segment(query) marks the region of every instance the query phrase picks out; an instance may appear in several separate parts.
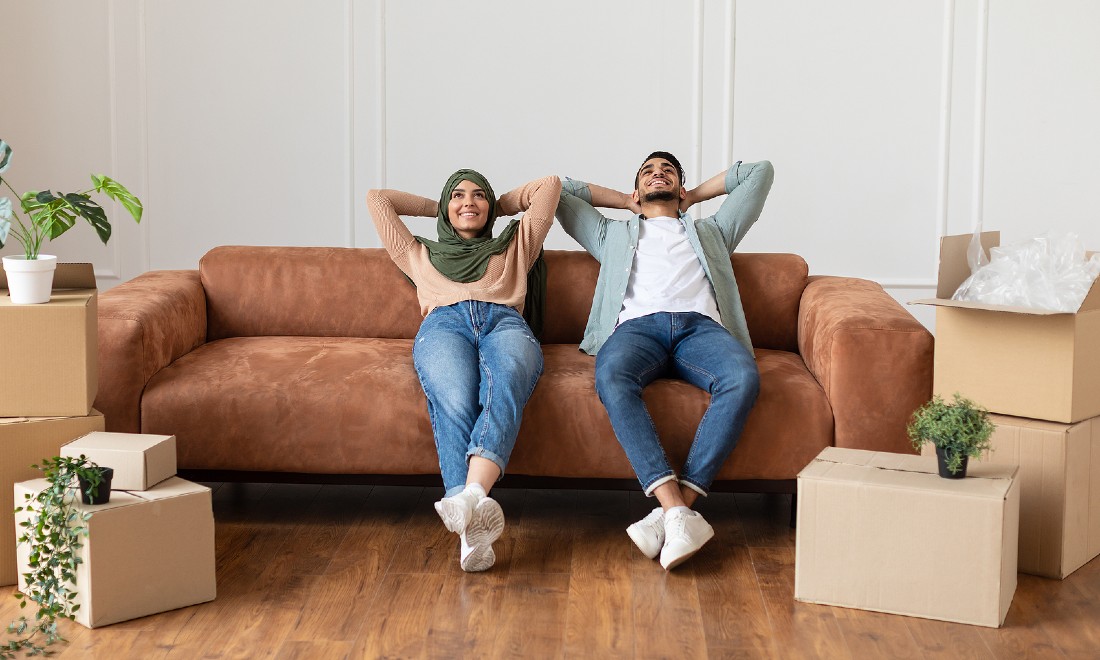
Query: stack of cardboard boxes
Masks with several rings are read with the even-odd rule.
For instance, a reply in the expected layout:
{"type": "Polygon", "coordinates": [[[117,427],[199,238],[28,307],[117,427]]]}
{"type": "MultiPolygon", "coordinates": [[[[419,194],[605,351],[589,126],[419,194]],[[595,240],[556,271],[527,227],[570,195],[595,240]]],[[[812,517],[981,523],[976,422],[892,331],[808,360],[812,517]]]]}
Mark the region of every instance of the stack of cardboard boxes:
{"type": "MultiPolygon", "coordinates": [[[[1004,622],[1016,585],[1016,571],[1061,579],[1100,553],[1100,284],[1094,284],[1076,313],[1064,313],[950,300],[970,272],[966,255],[972,236],[962,235],[942,239],[937,298],[913,302],[937,306],[934,393],[949,399],[957,392],[992,411],[996,427],[992,453],[971,463],[966,480],[948,480],[935,477],[934,449],[925,445],[925,456],[914,457],[828,448],[800,474],[795,596],[801,600],[994,626],[1004,622]]],[[[980,236],[986,252],[1000,241],[998,233],[980,236]]]]}
{"type": "MultiPolygon", "coordinates": [[[[205,487],[176,478],[174,437],[103,433],[104,417],[92,408],[97,391],[97,292],[91,264],[58,264],[51,301],[40,305],[12,305],[0,270],[0,345],[3,367],[0,371],[0,585],[16,584],[23,569],[18,565],[14,506],[42,486],[41,473],[30,466],[52,456],[86,454],[99,464],[115,468],[112,496],[109,504],[86,507],[92,515],[76,587],[82,600],[77,621],[92,627],[214,599],[214,540],[210,492],[205,487]]],[[[27,548],[18,551],[25,561],[27,548]]]]}
{"type": "MultiPolygon", "coordinates": [[[[89,533],[80,551],[82,563],[75,580],[79,606],[75,621],[93,628],[207,601],[215,598],[215,573],[214,528],[209,488],[175,477],[176,464],[175,436],[92,432],[61,447],[61,456],[86,456],[95,463],[114,468],[110,501],[97,505],[76,504],[77,509],[92,515],[86,524],[89,533]]],[[[45,479],[35,479],[14,485],[15,500],[20,502],[48,487],[45,479]]],[[[28,570],[29,548],[24,544],[17,549],[21,588],[26,587],[21,574],[28,570]]],[[[16,525],[29,517],[25,511],[15,515],[16,525]]]]}
{"type": "MultiPolygon", "coordinates": [[[[969,273],[965,255],[971,236],[955,236],[943,238],[937,298],[915,302],[936,305],[936,336],[934,392],[947,398],[957,391],[990,410],[997,429],[992,439],[993,451],[977,463],[1019,465],[1020,495],[1019,571],[1026,573],[1062,579],[1100,554],[1100,283],[1095,283],[1075,314],[949,300],[969,273]]],[[[999,234],[992,232],[981,235],[985,250],[998,244],[999,234]]]]}
{"type": "Polygon", "coordinates": [[[58,456],[62,445],[85,433],[104,430],[104,418],[92,407],[97,391],[97,290],[91,264],[59,264],[55,273],[53,294],[49,303],[36,305],[14,305],[10,302],[2,269],[0,273],[0,350],[2,354],[0,373],[0,585],[11,585],[17,582],[13,488],[14,483],[41,476],[41,472],[31,467],[47,457],[58,456]]]}

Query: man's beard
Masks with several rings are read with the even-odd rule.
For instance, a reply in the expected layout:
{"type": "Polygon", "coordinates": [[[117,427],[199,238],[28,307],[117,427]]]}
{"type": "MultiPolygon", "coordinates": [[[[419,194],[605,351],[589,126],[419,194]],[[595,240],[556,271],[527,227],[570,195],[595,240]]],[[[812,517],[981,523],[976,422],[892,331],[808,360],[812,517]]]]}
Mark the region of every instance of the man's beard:
{"type": "Polygon", "coordinates": [[[663,202],[676,200],[676,193],[670,190],[661,190],[659,191],[654,191],[646,194],[644,198],[644,202],[663,202]]]}

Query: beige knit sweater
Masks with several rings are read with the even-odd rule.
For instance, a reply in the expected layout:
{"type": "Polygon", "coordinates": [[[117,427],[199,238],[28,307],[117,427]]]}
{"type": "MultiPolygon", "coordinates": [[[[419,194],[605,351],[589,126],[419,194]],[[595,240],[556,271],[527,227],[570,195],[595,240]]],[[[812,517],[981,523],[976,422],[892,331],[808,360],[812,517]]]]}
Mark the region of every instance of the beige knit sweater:
{"type": "MultiPolygon", "coordinates": [[[[436,218],[438,201],[395,190],[370,190],[367,195],[368,206],[383,245],[395,263],[416,285],[421,312],[425,316],[437,307],[450,305],[465,300],[474,300],[503,304],[523,312],[527,273],[538,256],[553,221],[561,188],[560,179],[555,175],[529,182],[497,199],[498,218],[524,212],[517,232],[506,250],[489,258],[484,276],[475,282],[465,283],[454,282],[438,272],[431,263],[427,248],[416,240],[399,215],[436,218]]],[[[435,227],[434,222],[426,226],[431,230],[417,233],[432,237],[435,227]]]]}

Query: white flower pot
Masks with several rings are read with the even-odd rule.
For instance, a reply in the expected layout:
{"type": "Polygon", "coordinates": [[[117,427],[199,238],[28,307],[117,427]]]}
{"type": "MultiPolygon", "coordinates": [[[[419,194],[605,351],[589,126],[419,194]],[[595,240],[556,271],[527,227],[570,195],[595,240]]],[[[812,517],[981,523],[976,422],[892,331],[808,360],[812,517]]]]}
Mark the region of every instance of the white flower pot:
{"type": "Polygon", "coordinates": [[[54,272],[56,268],[57,256],[40,254],[37,259],[29,260],[24,256],[3,256],[3,267],[6,273],[10,298],[13,304],[37,304],[50,302],[54,272]]]}

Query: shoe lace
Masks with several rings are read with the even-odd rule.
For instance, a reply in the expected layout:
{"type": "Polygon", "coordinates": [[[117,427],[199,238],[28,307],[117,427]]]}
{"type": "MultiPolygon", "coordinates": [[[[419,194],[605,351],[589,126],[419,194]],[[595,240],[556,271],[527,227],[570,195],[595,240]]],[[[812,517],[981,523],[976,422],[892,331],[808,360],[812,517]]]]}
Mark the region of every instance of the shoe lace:
{"type": "Polygon", "coordinates": [[[687,515],[676,515],[669,518],[671,518],[669,526],[670,528],[666,530],[666,534],[670,534],[674,536],[690,537],[686,526],[687,520],[687,515]]]}

